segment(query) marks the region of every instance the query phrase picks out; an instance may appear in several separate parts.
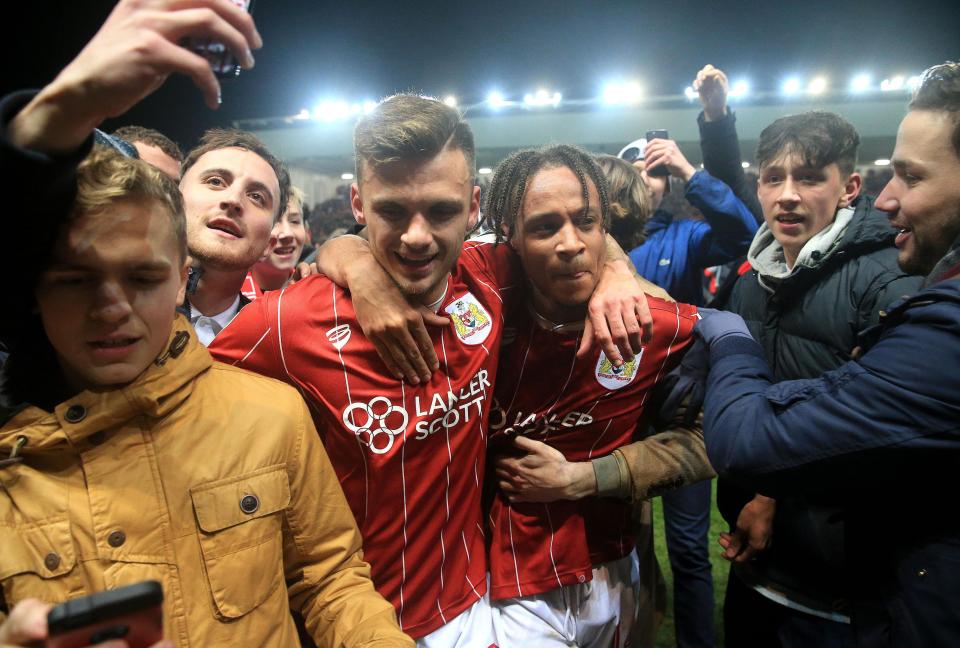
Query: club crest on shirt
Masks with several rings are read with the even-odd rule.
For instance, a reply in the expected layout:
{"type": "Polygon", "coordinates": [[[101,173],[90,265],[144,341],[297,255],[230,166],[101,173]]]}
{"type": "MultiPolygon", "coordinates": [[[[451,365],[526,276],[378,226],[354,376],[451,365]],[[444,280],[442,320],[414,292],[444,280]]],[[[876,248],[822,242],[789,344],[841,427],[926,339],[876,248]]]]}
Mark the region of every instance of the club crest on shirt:
{"type": "Polygon", "coordinates": [[[342,350],[349,340],[351,336],[351,330],[348,324],[343,324],[329,329],[326,333],[327,338],[338,351],[342,350]]]}
{"type": "Polygon", "coordinates": [[[450,315],[457,335],[464,343],[471,345],[479,345],[486,340],[491,330],[491,318],[489,314],[471,293],[466,293],[446,307],[444,311],[450,315]]]}
{"type": "Polygon", "coordinates": [[[632,360],[624,362],[620,367],[615,367],[602,351],[601,351],[597,364],[595,374],[597,380],[600,384],[608,389],[613,390],[619,389],[628,385],[634,380],[643,354],[643,349],[632,360]]]}

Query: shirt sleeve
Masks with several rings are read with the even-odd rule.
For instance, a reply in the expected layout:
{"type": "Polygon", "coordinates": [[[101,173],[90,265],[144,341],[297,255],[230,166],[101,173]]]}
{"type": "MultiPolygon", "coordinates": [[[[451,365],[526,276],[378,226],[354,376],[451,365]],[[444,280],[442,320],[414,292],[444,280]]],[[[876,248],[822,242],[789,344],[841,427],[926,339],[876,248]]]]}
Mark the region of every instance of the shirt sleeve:
{"type": "Polygon", "coordinates": [[[740,199],[735,196],[729,186],[710,175],[706,170],[700,170],[688,181],[685,193],[686,199],[703,214],[706,221],[696,228],[690,239],[690,262],[697,267],[707,267],[730,262],[746,254],[758,227],[753,215],[740,199]]]}
{"type": "Polygon", "coordinates": [[[376,591],[372,582],[369,564],[363,560],[360,534],[331,464],[314,427],[304,403],[300,400],[292,417],[296,422],[296,451],[288,466],[291,500],[287,510],[284,549],[284,566],[291,607],[302,614],[307,630],[319,648],[350,647],[414,647],[414,642],[400,630],[393,606],[376,591]]]}
{"type": "Polygon", "coordinates": [[[953,462],[960,447],[960,400],[960,372],[960,345],[956,326],[957,306],[940,304],[911,307],[904,322],[889,329],[860,361],[849,362],[819,378],[775,383],[757,342],[732,336],[712,346],[705,404],[705,437],[708,455],[717,472],[771,496],[894,486],[921,465],[925,474],[932,474],[945,462],[953,462]]]}

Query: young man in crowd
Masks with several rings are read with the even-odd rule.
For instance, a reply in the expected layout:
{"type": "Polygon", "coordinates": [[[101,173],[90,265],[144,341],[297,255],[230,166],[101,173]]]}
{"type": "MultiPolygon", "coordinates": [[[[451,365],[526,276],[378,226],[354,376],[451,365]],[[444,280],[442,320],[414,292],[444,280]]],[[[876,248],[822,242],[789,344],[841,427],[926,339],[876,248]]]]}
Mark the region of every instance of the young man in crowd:
{"type": "MultiPolygon", "coordinates": [[[[599,348],[584,356],[578,354],[588,300],[598,284],[612,208],[605,175],[591,155],[573,146],[558,145],[537,150],[523,150],[507,156],[493,176],[484,213],[488,227],[520,257],[527,279],[525,307],[508,320],[511,329],[495,385],[497,404],[490,421],[493,453],[530,453],[501,460],[500,488],[489,507],[491,592],[499,646],[629,646],[637,603],[638,574],[630,506],[611,497],[609,473],[619,474],[616,458],[607,466],[573,463],[569,488],[527,501],[514,488],[512,463],[529,464],[556,453],[573,462],[589,462],[644,434],[660,401],[650,395],[683,356],[697,318],[695,307],[650,298],[654,334],[635,358],[616,368],[599,348]]],[[[636,485],[647,498],[714,475],[703,453],[700,431],[684,426],[642,441],[647,474],[636,485]]]]}
{"type": "Polygon", "coordinates": [[[299,188],[291,187],[287,206],[283,213],[273,226],[267,248],[264,254],[251,270],[250,277],[255,286],[249,286],[256,289],[253,298],[262,291],[277,290],[288,284],[299,262],[307,236],[307,229],[304,222],[303,213],[304,194],[299,188]]]}
{"type": "Polygon", "coordinates": [[[128,142],[134,146],[140,159],[145,161],[166,174],[177,183],[180,179],[180,169],[183,159],[183,155],[178,145],[166,136],[156,130],[134,125],[121,127],[111,134],[128,142]]]}
{"type": "MultiPolygon", "coordinates": [[[[960,519],[936,494],[951,491],[957,463],[960,384],[954,369],[960,362],[960,283],[960,68],[951,62],[926,71],[899,130],[893,158],[894,176],[874,204],[886,213],[897,250],[890,249],[904,272],[926,274],[921,291],[891,305],[874,299],[870,309],[882,307],[878,324],[855,341],[849,336],[837,355],[848,362],[829,361],[834,368],[817,379],[824,361],[794,353],[772,361],[770,343],[755,344],[746,331],[765,339],[755,324],[723,312],[709,317],[699,326],[710,352],[704,435],[717,472],[778,501],[777,516],[788,499],[831,504],[845,523],[844,544],[829,551],[845,551],[845,586],[855,641],[868,646],[948,646],[960,641],[958,617],[960,519]],[[809,370],[808,380],[778,382],[784,371],[809,370]]],[[[799,199],[835,178],[836,173],[811,175],[817,168],[793,172],[799,165],[773,160],[761,183],[780,183],[786,203],[776,227],[784,237],[784,259],[796,266],[808,265],[821,244],[786,252],[816,221],[812,214],[798,214],[799,199]],[[799,180],[791,195],[786,189],[799,180]]],[[[837,300],[849,300],[850,291],[833,289],[823,297],[823,306],[807,305],[807,321],[836,308],[837,300]]],[[[775,530],[772,548],[795,542],[775,530]]]]}
{"type": "MultiPolygon", "coordinates": [[[[484,243],[464,243],[465,233],[477,224],[480,188],[475,187],[473,134],[458,112],[435,99],[399,94],[387,99],[356,125],[357,183],[352,187],[351,202],[358,222],[366,226],[370,245],[356,238],[336,239],[352,249],[323,276],[311,277],[279,293],[265,295],[242,313],[210,348],[215,356],[295,384],[313,406],[316,420],[364,537],[364,547],[378,588],[396,606],[401,626],[424,646],[488,645],[494,641],[486,588],[486,566],[481,499],[491,392],[498,360],[504,312],[516,298],[516,273],[508,251],[484,243]],[[432,313],[428,323],[439,326],[412,345],[428,343],[438,359],[439,371],[406,380],[399,373],[392,375],[378,355],[378,347],[360,330],[361,310],[383,310],[395,296],[391,286],[432,313]],[[332,278],[351,287],[349,293],[333,284],[332,278]]],[[[638,290],[624,260],[619,260],[626,283],[638,290]]]]}
{"type": "Polygon", "coordinates": [[[247,48],[259,42],[249,16],[217,2],[203,22],[196,14],[159,6],[165,21],[133,2],[121,2],[87,48],[49,85],[33,97],[12,95],[0,104],[0,155],[17,178],[42,191],[13,204],[18,217],[7,224],[15,233],[23,220],[36,231],[54,232],[48,250],[37,249],[32,262],[15,266],[29,278],[30,308],[4,310],[2,331],[14,350],[0,380],[0,443],[5,459],[0,466],[0,516],[2,588],[0,642],[24,646],[44,639],[48,604],[148,579],[160,581],[164,592],[164,637],[179,645],[290,645],[298,640],[290,607],[302,614],[308,632],[319,646],[411,646],[397,626],[393,608],[375,591],[361,554],[359,533],[302,399],[293,391],[257,376],[214,363],[176,307],[183,295],[187,273],[186,225],[180,192],[171,180],[144,162],[99,149],[81,164],[93,145],[89,107],[126,109],[156,87],[156,74],[142,74],[143,69],[185,72],[185,50],[178,54],[179,29],[188,28],[211,38],[232,24],[247,48]]]}

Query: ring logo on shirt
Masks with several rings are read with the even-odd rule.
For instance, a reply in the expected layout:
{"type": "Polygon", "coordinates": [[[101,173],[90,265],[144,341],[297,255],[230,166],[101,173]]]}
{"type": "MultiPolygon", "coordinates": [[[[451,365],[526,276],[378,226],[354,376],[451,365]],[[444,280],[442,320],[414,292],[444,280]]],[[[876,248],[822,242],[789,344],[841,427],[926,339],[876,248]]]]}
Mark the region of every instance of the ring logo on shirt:
{"type": "Polygon", "coordinates": [[[339,351],[347,344],[351,336],[351,330],[349,324],[343,324],[329,329],[326,333],[327,340],[339,351]]]}
{"type": "Polygon", "coordinates": [[[457,335],[463,342],[469,345],[479,345],[486,340],[492,328],[490,315],[473,295],[468,292],[446,307],[444,311],[451,316],[457,335]]]}
{"type": "Polygon", "coordinates": [[[395,437],[406,429],[409,418],[406,410],[402,407],[393,405],[389,399],[379,395],[366,403],[361,402],[353,403],[344,409],[342,417],[345,426],[353,432],[361,443],[369,447],[374,454],[385,454],[393,447],[395,437]],[[398,423],[391,427],[391,422],[398,423]]]}
{"type": "Polygon", "coordinates": [[[607,358],[605,354],[601,351],[597,364],[595,373],[597,381],[603,386],[611,390],[619,389],[628,385],[632,382],[636,375],[643,353],[643,349],[631,360],[625,362],[619,367],[614,366],[612,362],[607,358]]]}

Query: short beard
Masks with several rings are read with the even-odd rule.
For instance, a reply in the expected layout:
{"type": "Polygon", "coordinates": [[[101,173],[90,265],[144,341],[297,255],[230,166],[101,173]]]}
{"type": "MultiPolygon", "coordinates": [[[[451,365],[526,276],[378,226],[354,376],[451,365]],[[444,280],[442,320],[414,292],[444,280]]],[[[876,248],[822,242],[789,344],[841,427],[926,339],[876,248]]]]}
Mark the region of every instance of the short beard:
{"type": "Polygon", "coordinates": [[[233,272],[246,271],[253,267],[260,258],[259,254],[254,258],[250,259],[242,258],[238,259],[235,255],[223,252],[219,250],[215,251],[209,251],[189,247],[189,253],[192,258],[202,266],[212,269],[224,272],[233,272]]]}

